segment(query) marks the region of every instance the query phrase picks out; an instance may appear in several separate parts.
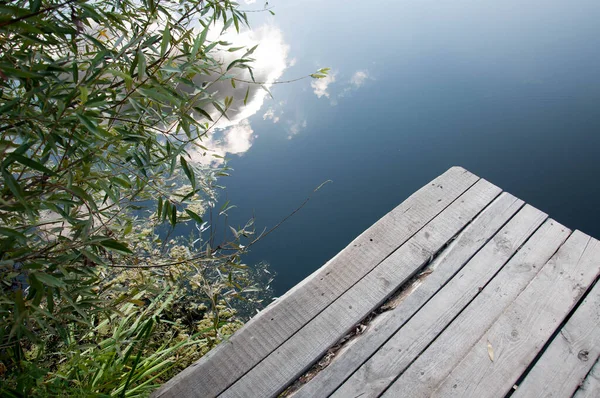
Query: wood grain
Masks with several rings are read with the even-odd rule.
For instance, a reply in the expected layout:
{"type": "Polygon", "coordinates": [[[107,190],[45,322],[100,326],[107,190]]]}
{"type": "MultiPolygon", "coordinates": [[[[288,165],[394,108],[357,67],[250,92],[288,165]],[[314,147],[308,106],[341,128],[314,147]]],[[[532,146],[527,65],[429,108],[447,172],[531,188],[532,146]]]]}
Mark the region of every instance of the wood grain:
{"type": "Polygon", "coordinates": [[[391,254],[478,181],[478,177],[459,167],[453,167],[414,194],[368,229],[325,265],[275,303],[257,315],[227,341],[221,344],[168,382],[153,394],[154,397],[213,397],[221,393],[278,347],[391,254]]]}
{"type": "Polygon", "coordinates": [[[494,397],[508,393],[518,379],[561,323],[599,274],[600,243],[579,231],[575,231],[549,262],[474,346],[434,393],[433,396],[480,397],[494,397]],[[495,360],[491,361],[488,355],[487,348],[488,343],[492,345],[495,355],[495,360]]]}
{"type": "Polygon", "coordinates": [[[268,397],[276,395],[291,383],[318,359],[328,349],[418,271],[439,250],[500,194],[500,189],[484,180],[480,180],[471,188],[401,247],[369,273],[316,317],[234,384],[221,394],[222,397],[268,397]]]}
{"type": "Polygon", "coordinates": [[[380,315],[366,331],[346,350],[340,353],[331,364],[321,371],[309,382],[294,394],[294,398],[306,398],[318,396],[327,396],[332,393],[353,373],[368,359],[411,317],[460,270],[475,253],[489,241],[492,237],[523,205],[522,201],[507,193],[503,193],[458,236],[443,252],[439,254],[429,268],[434,271],[426,277],[420,286],[409,295],[393,310],[380,315]]]}
{"type": "Polygon", "coordinates": [[[600,354],[600,284],[596,284],[558,334],[520,384],[512,397],[517,398],[523,398],[537,396],[571,396],[585,379],[600,354]]]}
{"type": "Polygon", "coordinates": [[[537,231],[483,290],[469,305],[394,383],[387,392],[388,397],[410,397],[421,398],[430,397],[432,393],[504,311],[527,286],[568,237],[571,231],[550,218],[537,231]]]}
{"type": "Polygon", "coordinates": [[[598,360],[587,376],[580,387],[573,396],[575,398],[596,398],[600,397],[600,363],[598,360]]]}
{"type": "Polygon", "coordinates": [[[458,273],[411,319],[340,387],[332,396],[343,397],[358,395],[365,398],[379,396],[447,326],[459,314],[506,263],[519,248],[534,233],[547,217],[544,213],[526,204],[458,273]]]}

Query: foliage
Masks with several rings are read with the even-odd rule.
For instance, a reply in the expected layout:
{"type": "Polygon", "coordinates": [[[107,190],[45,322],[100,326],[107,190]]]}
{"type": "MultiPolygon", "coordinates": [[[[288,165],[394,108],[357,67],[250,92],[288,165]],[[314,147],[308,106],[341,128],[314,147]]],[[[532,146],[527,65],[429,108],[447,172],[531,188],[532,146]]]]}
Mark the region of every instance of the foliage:
{"type": "MultiPolygon", "coordinates": [[[[245,50],[244,55],[225,66],[215,53],[240,50],[219,39],[219,34],[247,23],[246,15],[228,0],[24,0],[4,2],[0,5],[0,361],[1,394],[14,396],[41,394],[142,396],[177,370],[172,364],[187,365],[240,325],[228,302],[256,284],[240,260],[253,233],[252,223],[234,230],[223,242],[215,242],[214,218],[203,219],[214,210],[218,178],[227,174],[226,166],[213,169],[188,162],[187,152],[191,146],[203,148],[201,140],[229,110],[234,98],[214,98],[210,86],[225,79],[235,84],[233,70],[251,68],[253,47],[245,50]],[[194,223],[198,232],[189,242],[169,238],[181,223],[194,223]]],[[[239,82],[248,86],[244,103],[253,82],[239,82]]]]}

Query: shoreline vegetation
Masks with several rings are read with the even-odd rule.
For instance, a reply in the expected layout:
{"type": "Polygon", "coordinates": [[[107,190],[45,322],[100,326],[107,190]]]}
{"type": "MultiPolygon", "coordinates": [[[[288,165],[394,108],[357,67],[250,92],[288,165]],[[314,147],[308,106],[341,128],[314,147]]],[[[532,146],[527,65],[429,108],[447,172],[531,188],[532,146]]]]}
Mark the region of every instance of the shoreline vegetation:
{"type": "MultiPolygon", "coordinates": [[[[277,227],[256,235],[253,219],[235,228],[227,224],[227,214],[235,207],[227,203],[217,210],[221,179],[230,175],[226,162],[203,145],[227,118],[278,81],[256,81],[252,69],[254,47],[238,47],[222,38],[226,33],[249,28],[247,14],[233,1],[115,0],[27,0],[6,2],[0,6],[0,273],[0,395],[10,397],[35,396],[145,396],[242,326],[244,321],[269,302],[273,294],[270,284],[273,277],[266,264],[244,265],[243,254],[277,227]],[[244,94],[220,97],[218,88],[226,83],[244,94]],[[191,150],[205,158],[206,162],[191,161],[191,150]],[[186,226],[194,232],[181,236],[182,226],[186,226]]],[[[317,79],[327,76],[328,68],[303,77],[317,79]]]]}

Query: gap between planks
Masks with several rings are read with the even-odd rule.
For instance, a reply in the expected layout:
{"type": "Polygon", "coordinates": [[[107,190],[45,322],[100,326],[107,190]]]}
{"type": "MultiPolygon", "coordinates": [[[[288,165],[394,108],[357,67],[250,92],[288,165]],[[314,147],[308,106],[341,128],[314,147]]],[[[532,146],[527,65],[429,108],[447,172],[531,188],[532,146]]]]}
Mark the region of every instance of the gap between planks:
{"type": "Polygon", "coordinates": [[[599,266],[596,261],[600,256],[600,246],[599,242],[576,230],[521,294],[510,305],[441,384],[432,396],[487,397],[507,394],[524,371],[586,291],[598,276],[599,266]],[[494,362],[488,356],[488,344],[493,348],[494,362]]]}
{"type": "Polygon", "coordinates": [[[267,308],[251,320],[228,340],[215,348],[197,362],[186,369],[153,394],[154,397],[191,397],[195,396],[212,397],[218,395],[249,371],[322,311],[414,235],[464,193],[479,181],[478,177],[459,167],[454,167],[422,188],[368,229],[324,266],[275,303],[267,308]]]}
{"type": "Polygon", "coordinates": [[[597,360],[595,364],[590,371],[579,388],[578,389],[573,396],[575,398],[596,398],[600,396],[600,360],[597,360]]]}
{"type": "Polygon", "coordinates": [[[433,392],[504,311],[531,282],[572,232],[555,221],[551,219],[545,222],[482,291],[452,322],[398,378],[389,389],[388,396],[407,396],[419,398],[430,397],[433,392]]]}
{"type": "Polygon", "coordinates": [[[402,328],[374,355],[357,370],[332,396],[337,397],[344,397],[354,394],[364,397],[377,397],[421,354],[429,345],[483,289],[488,283],[504,266],[547,218],[546,214],[530,206],[526,205],[476,254],[446,286],[442,289],[402,328]]]}
{"type": "Polygon", "coordinates": [[[376,308],[409,279],[437,252],[500,194],[500,189],[487,181],[480,180],[425,227],[369,273],[298,332],[232,386],[222,393],[221,397],[274,396],[280,392],[298,377],[355,325],[376,308]]]}
{"type": "Polygon", "coordinates": [[[600,284],[596,283],[580,304],[566,323],[559,331],[521,383],[518,383],[518,387],[512,397],[517,398],[524,398],[532,396],[572,396],[583,381],[600,355],[600,284]]]}
{"type": "Polygon", "coordinates": [[[434,259],[427,269],[428,275],[390,311],[377,320],[354,342],[311,380],[303,386],[294,394],[294,398],[305,398],[317,396],[327,396],[332,393],[357,369],[367,360],[408,320],[416,313],[489,241],[498,230],[504,226],[523,205],[522,201],[507,193],[503,193],[479,215],[434,259]]]}

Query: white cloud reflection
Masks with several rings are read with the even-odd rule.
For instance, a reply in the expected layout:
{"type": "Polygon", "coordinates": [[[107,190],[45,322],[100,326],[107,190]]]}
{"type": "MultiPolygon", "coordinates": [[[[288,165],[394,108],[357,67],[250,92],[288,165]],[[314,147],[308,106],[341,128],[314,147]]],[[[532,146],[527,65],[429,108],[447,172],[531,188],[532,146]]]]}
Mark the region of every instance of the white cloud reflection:
{"type": "Polygon", "coordinates": [[[288,139],[291,139],[301,131],[307,127],[307,121],[308,120],[304,119],[303,120],[299,120],[294,122],[290,121],[288,121],[288,126],[287,130],[288,134],[288,139]]]}
{"type": "MultiPolygon", "coordinates": [[[[244,83],[237,80],[235,89],[229,79],[210,84],[210,91],[213,96],[222,100],[229,95],[235,99],[227,112],[228,119],[220,116],[220,112],[211,106],[205,109],[217,121],[212,133],[200,143],[210,151],[194,149],[189,152],[192,161],[203,164],[220,164],[224,160],[210,156],[214,154],[222,156],[229,154],[243,154],[252,146],[253,132],[248,119],[261,109],[268,93],[258,85],[244,83]],[[244,100],[248,87],[250,87],[246,106],[244,100]]],[[[212,55],[226,66],[234,60],[240,58],[250,48],[259,43],[259,45],[252,56],[255,60],[252,64],[255,82],[264,82],[265,88],[270,88],[273,82],[280,78],[287,67],[289,47],[285,42],[280,28],[269,25],[263,25],[256,29],[241,31],[239,34],[233,30],[221,36],[220,40],[235,43],[236,47],[246,46],[246,48],[235,52],[221,51],[212,55]]],[[[236,79],[249,81],[253,79],[248,70],[235,68],[228,72],[234,75],[236,79]]],[[[215,81],[215,76],[209,76],[208,81],[215,81]]],[[[213,31],[221,31],[217,26],[213,31]]]]}
{"type": "Polygon", "coordinates": [[[357,90],[365,84],[367,80],[373,79],[368,70],[364,69],[355,71],[350,78],[350,79],[342,83],[342,87],[338,88],[337,93],[335,89],[332,91],[332,84],[336,82],[338,73],[332,70],[325,78],[320,79],[316,79],[311,82],[311,86],[315,95],[319,98],[324,97],[328,98],[331,105],[335,107],[338,103],[338,100],[348,95],[353,91],[357,90]]]}
{"type": "MultiPolygon", "coordinates": [[[[345,85],[344,89],[339,93],[338,92],[337,98],[342,98],[351,95],[352,92],[357,90],[365,84],[367,80],[375,80],[370,74],[368,70],[364,69],[365,70],[358,70],[354,72],[350,79],[345,85]]],[[[332,100],[332,105],[336,105],[338,101],[332,100]]]]}
{"type": "Polygon", "coordinates": [[[279,116],[276,116],[274,110],[271,106],[265,113],[263,116],[263,120],[271,119],[274,122],[272,123],[276,123],[280,120],[279,116]]]}
{"type": "Polygon", "coordinates": [[[350,80],[350,83],[356,88],[360,88],[365,82],[369,75],[367,70],[357,70],[353,75],[350,80]]]}
{"type": "Polygon", "coordinates": [[[207,151],[200,149],[196,149],[190,152],[191,160],[197,163],[205,165],[213,165],[222,163],[223,159],[213,156],[216,155],[224,157],[228,154],[232,154],[241,155],[250,149],[254,136],[254,132],[248,120],[244,119],[239,122],[235,125],[225,129],[218,130],[213,134],[202,142],[202,145],[208,149],[207,151]]]}
{"type": "Polygon", "coordinates": [[[277,103],[277,104],[270,106],[267,110],[263,115],[263,120],[272,120],[273,123],[278,123],[281,119],[284,113],[283,108],[286,104],[286,100],[282,100],[277,103]]]}

